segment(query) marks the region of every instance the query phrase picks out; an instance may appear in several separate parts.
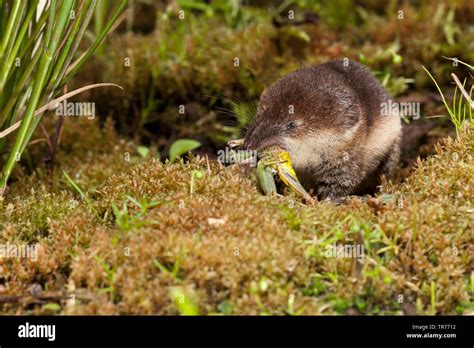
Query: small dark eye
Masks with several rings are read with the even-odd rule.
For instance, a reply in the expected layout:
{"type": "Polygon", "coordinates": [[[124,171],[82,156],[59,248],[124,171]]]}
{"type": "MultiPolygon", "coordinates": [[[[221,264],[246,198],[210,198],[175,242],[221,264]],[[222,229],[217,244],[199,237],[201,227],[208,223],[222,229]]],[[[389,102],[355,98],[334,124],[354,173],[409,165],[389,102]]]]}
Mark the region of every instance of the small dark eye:
{"type": "Polygon", "coordinates": [[[297,127],[297,122],[295,121],[292,121],[288,122],[286,128],[288,129],[286,130],[290,130],[293,129],[297,127]]]}

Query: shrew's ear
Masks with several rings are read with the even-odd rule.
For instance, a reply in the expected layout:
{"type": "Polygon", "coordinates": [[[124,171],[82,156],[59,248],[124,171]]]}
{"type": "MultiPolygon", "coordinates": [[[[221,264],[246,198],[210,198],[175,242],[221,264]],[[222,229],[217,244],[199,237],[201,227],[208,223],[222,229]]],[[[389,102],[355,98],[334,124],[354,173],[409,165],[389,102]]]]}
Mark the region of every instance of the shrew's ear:
{"type": "Polygon", "coordinates": [[[354,127],[359,123],[362,110],[360,104],[356,103],[354,103],[354,104],[347,108],[343,114],[343,118],[341,123],[345,126],[346,129],[350,129],[354,127]]]}
{"type": "Polygon", "coordinates": [[[326,126],[331,126],[339,129],[343,128],[348,130],[354,128],[359,123],[360,117],[358,111],[353,111],[345,110],[347,111],[342,111],[335,113],[330,117],[325,119],[326,126]]]}
{"type": "Polygon", "coordinates": [[[351,129],[352,128],[358,124],[360,119],[359,113],[350,113],[346,114],[345,122],[344,123],[347,129],[351,129]]]}

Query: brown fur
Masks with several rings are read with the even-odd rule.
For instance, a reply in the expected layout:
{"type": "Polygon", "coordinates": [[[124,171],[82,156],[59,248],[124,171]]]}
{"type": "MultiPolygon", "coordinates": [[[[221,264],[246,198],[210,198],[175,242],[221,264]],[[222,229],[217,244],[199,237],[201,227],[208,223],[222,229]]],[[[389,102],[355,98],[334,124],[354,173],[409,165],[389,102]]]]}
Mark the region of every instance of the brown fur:
{"type": "Polygon", "coordinates": [[[314,189],[320,198],[336,198],[352,194],[360,194],[374,192],[381,174],[389,175],[398,163],[401,128],[399,115],[381,115],[382,103],[388,102],[390,96],[367,69],[358,63],[351,61],[335,60],[321,65],[300,69],[281,79],[265,90],[260,99],[255,120],[246,133],[245,147],[251,149],[261,149],[269,146],[278,145],[289,152],[299,179],[307,189],[314,189]]]}

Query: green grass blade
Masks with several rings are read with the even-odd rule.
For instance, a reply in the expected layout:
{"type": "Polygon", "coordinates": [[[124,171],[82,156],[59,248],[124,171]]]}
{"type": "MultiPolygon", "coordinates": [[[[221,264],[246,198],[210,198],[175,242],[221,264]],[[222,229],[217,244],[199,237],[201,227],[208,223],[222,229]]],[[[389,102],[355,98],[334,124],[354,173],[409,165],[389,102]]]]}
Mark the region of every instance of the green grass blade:
{"type": "Polygon", "coordinates": [[[62,83],[67,83],[77,72],[81,67],[89,58],[101,44],[117,19],[122,12],[125,7],[127,3],[127,0],[122,0],[114,12],[111,18],[101,33],[96,39],[91,47],[80,57],[78,61],[74,62],[71,67],[66,73],[65,81],[62,83]]]}
{"type": "Polygon", "coordinates": [[[11,33],[10,39],[6,48],[3,55],[2,60],[4,60],[7,58],[11,56],[12,52],[14,46],[17,41],[17,37],[19,29],[23,21],[23,16],[26,11],[27,2],[19,1],[21,4],[21,6],[18,18],[15,22],[11,33]]]}
{"type": "Polygon", "coordinates": [[[0,60],[3,60],[3,57],[6,49],[9,42],[11,42],[11,38],[12,32],[16,23],[19,21],[20,12],[21,8],[21,1],[14,1],[12,11],[10,15],[4,35],[2,37],[2,41],[0,45],[0,60]]]}
{"type": "Polygon", "coordinates": [[[55,74],[53,73],[52,81],[52,85],[50,85],[51,91],[50,97],[53,97],[57,89],[62,85],[62,81],[72,59],[78,47],[91,20],[92,16],[94,12],[94,8],[97,4],[97,0],[88,0],[85,4],[86,12],[83,20],[75,38],[72,42],[72,46],[69,46],[69,50],[64,62],[59,70],[55,74]]]}
{"type": "Polygon", "coordinates": [[[423,66],[422,67],[429,76],[434,83],[440,95],[451,120],[455,127],[457,132],[459,131],[460,124],[459,124],[457,115],[456,114],[456,110],[450,108],[442,91],[438,84],[430,72],[423,66]]]}
{"type": "Polygon", "coordinates": [[[120,2],[100,34],[93,43],[78,60],[71,69],[70,64],[92,18],[98,0],[79,0],[63,1],[51,0],[42,10],[38,21],[35,16],[39,0],[23,1],[11,1],[12,7],[7,6],[4,1],[0,0],[0,25],[2,32],[0,39],[0,50],[3,64],[0,68],[0,111],[0,120],[2,127],[0,131],[0,150],[5,148],[7,135],[18,129],[11,148],[2,169],[0,177],[0,195],[4,193],[8,179],[21,156],[41,119],[41,115],[45,110],[38,108],[41,103],[49,105],[58,89],[64,85],[93,53],[105,38],[126,5],[126,0],[120,2]],[[13,62],[20,57],[32,57],[25,63],[13,69],[13,62]],[[77,17],[70,16],[72,8],[77,17]]]}
{"type": "Polygon", "coordinates": [[[35,13],[36,7],[38,0],[32,1],[32,5],[28,12],[21,28],[20,32],[15,40],[15,44],[13,47],[11,52],[9,53],[7,61],[3,65],[0,74],[0,91],[2,91],[5,85],[6,81],[10,75],[10,71],[13,65],[15,58],[23,58],[17,55],[26,33],[30,22],[32,18],[35,13]]]}
{"type": "Polygon", "coordinates": [[[20,79],[16,84],[15,88],[11,94],[7,103],[3,110],[0,113],[0,122],[2,129],[8,128],[14,120],[13,118],[13,114],[10,114],[10,112],[17,101],[19,97],[21,92],[24,88],[34,69],[39,59],[43,48],[43,44],[41,44],[38,49],[38,51],[32,58],[24,70],[20,79]]]}
{"type": "Polygon", "coordinates": [[[79,186],[67,173],[68,172],[63,171],[64,176],[67,180],[70,185],[78,192],[82,199],[87,205],[92,212],[98,217],[98,213],[89,197],[87,196],[79,186]]]}
{"type": "MultiPolygon", "coordinates": [[[[29,139],[28,136],[31,125],[32,124],[35,111],[39,103],[40,98],[43,92],[43,87],[45,84],[50,64],[51,64],[53,57],[52,55],[58,43],[53,40],[50,47],[46,47],[40,60],[40,63],[34,80],[33,91],[28,104],[23,120],[11,151],[2,172],[0,179],[0,192],[4,192],[9,177],[16,163],[21,157],[22,151],[25,147],[29,139]]],[[[64,14],[62,13],[55,28],[55,35],[52,37],[56,38],[58,32],[62,31],[65,21],[64,14]]],[[[48,42],[48,38],[53,36],[50,32],[53,28],[52,22],[54,22],[54,12],[50,12],[49,21],[46,36],[46,42],[48,42]]],[[[63,11],[72,4],[67,5],[68,2],[64,2],[62,8],[63,11]]],[[[54,10],[56,1],[52,0],[51,5],[54,10]]]]}

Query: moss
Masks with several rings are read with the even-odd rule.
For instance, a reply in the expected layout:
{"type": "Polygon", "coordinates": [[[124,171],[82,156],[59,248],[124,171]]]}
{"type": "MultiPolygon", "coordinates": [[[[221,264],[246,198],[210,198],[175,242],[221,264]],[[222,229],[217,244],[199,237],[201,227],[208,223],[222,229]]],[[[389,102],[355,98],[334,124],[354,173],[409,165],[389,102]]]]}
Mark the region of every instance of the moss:
{"type": "MultiPolygon", "coordinates": [[[[418,313],[454,314],[469,309],[469,280],[473,271],[472,246],[473,152],[473,133],[467,128],[458,140],[447,139],[444,145],[437,146],[437,154],[420,163],[402,185],[387,184],[380,195],[366,201],[353,197],[346,206],[323,202],[312,206],[304,206],[288,197],[272,198],[262,196],[251,181],[236,166],[225,167],[198,157],[187,163],[163,164],[156,160],[145,160],[109,177],[93,195],[93,202],[103,217],[96,218],[81,200],[63,188],[55,193],[42,188],[26,201],[15,203],[22,207],[34,207],[8,213],[5,208],[10,203],[4,202],[4,215],[10,214],[3,238],[6,242],[32,241],[28,232],[42,227],[49,232],[36,238],[42,252],[36,262],[2,258],[2,266],[10,271],[3,279],[3,292],[25,293],[32,284],[40,284],[43,290],[80,293],[74,306],[61,299],[61,314],[179,314],[172,295],[177,291],[197,305],[200,314],[230,312],[234,314],[312,314],[325,313],[399,314],[410,308],[418,307],[418,313]],[[364,244],[364,255],[360,263],[354,257],[332,257],[327,253],[333,245],[353,245],[364,244]],[[125,202],[129,216],[138,216],[143,224],[132,225],[128,230],[119,229],[111,204],[122,207],[125,202]],[[195,191],[190,195],[190,177],[193,170],[201,170],[205,176],[195,182],[195,191]],[[74,210],[66,208],[72,198],[78,202],[74,210]],[[435,305],[431,306],[432,286],[436,294],[435,305]]],[[[3,305],[3,312],[26,313],[27,308],[17,305],[3,305]]],[[[48,309],[33,307],[36,314],[48,309]]]]}

